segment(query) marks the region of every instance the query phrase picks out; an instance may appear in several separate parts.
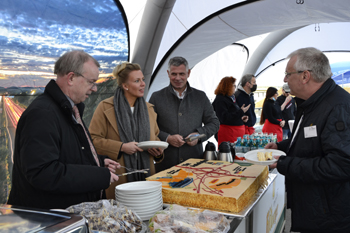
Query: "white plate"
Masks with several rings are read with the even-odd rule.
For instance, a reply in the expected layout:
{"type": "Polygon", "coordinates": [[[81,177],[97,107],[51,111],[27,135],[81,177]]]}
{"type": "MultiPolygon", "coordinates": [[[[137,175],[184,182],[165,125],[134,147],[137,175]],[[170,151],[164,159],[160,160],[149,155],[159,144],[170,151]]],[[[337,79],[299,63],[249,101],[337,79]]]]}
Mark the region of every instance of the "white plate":
{"type": "Polygon", "coordinates": [[[121,195],[117,193],[116,195],[116,199],[120,200],[124,200],[129,202],[132,201],[145,201],[157,199],[161,199],[162,197],[162,193],[160,192],[158,193],[151,193],[151,195],[147,194],[143,195],[131,195],[129,196],[121,195]]]}
{"type": "Polygon", "coordinates": [[[139,217],[140,217],[142,221],[147,221],[152,217],[153,217],[154,214],[160,210],[164,209],[163,208],[162,206],[160,209],[149,214],[143,214],[141,213],[139,214],[135,211],[139,217]]]}
{"type": "Polygon", "coordinates": [[[153,217],[154,214],[144,215],[139,215],[138,213],[138,215],[141,219],[143,221],[149,221],[151,217],[153,217]]]}
{"type": "Polygon", "coordinates": [[[151,198],[148,198],[146,199],[141,196],[137,199],[130,199],[123,197],[116,196],[116,200],[123,203],[127,204],[138,205],[146,203],[155,204],[163,200],[161,195],[157,195],[151,198]]]}
{"type": "Polygon", "coordinates": [[[148,198],[142,198],[142,196],[141,196],[137,199],[131,199],[124,197],[116,196],[116,200],[122,202],[133,204],[141,204],[146,202],[149,203],[154,203],[160,201],[158,200],[162,200],[162,195],[155,195],[155,196],[148,198]]]}
{"type": "Polygon", "coordinates": [[[169,144],[167,142],[159,141],[143,141],[145,142],[140,142],[136,145],[140,148],[144,150],[146,150],[152,148],[159,148],[163,149],[163,150],[167,148],[169,144]]]}
{"type": "Polygon", "coordinates": [[[143,203],[136,203],[128,202],[120,200],[116,200],[119,202],[129,207],[134,207],[138,209],[143,209],[145,210],[150,209],[154,209],[152,208],[157,207],[164,204],[162,199],[159,199],[152,202],[148,202],[146,201],[143,203]]]}
{"type": "Polygon", "coordinates": [[[132,198],[130,199],[136,200],[140,200],[149,199],[159,195],[162,195],[162,190],[160,189],[155,192],[150,192],[146,193],[140,192],[140,193],[136,195],[137,194],[127,194],[120,192],[116,191],[115,194],[116,197],[127,199],[132,198]]]}
{"type": "Polygon", "coordinates": [[[115,198],[129,201],[142,201],[153,200],[155,198],[162,198],[162,194],[161,189],[160,191],[149,193],[143,194],[145,193],[140,193],[140,195],[124,195],[126,194],[116,192],[115,198]]]}
{"type": "Polygon", "coordinates": [[[152,192],[159,190],[162,186],[162,182],[156,181],[138,181],[134,182],[131,182],[118,185],[115,189],[116,193],[131,194],[149,193],[152,192]]]}
{"type": "Polygon", "coordinates": [[[269,149],[257,149],[259,150],[254,150],[247,152],[244,156],[247,161],[254,164],[259,165],[266,165],[264,166],[270,165],[276,162],[277,162],[277,160],[273,158],[272,160],[264,161],[259,161],[257,155],[258,152],[264,152],[262,153],[268,152],[272,152],[272,156],[278,155],[282,155],[284,156],[286,155],[285,152],[279,150],[269,149]]]}
{"type": "MultiPolygon", "coordinates": [[[[129,203],[142,199],[142,196],[140,196],[137,200],[136,198],[130,199],[122,197],[116,197],[116,200],[120,202],[124,202],[129,203]]],[[[159,196],[156,196],[153,198],[159,200],[163,198],[162,197],[160,194],[159,196]]],[[[149,200],[152,200],[150,199],[144,199],[145,203],[146,202],[149,200]]]]}
{"type": "Polygon", "coordinates": [[[158,205],[151,209],[138,209],[131,207],[129,208],[134,211],[138,214],[142,215],[146,215],[153,214],[162,209],[163,205],[158,205]]]}
{"type": "Polygon", "coordinates": [[[117,195],[127,197],[138,197],[142,195],[142,197],[151,196],[157,194],[162,193],[162,188],[160,187],[158,188],[150,191],[146,190],[147,191],[141,190],[136,192],[136,191],[132,193],[129,192],[125,193],[125,191],[120,190],[116,189],[115,192],[117,195]]]}

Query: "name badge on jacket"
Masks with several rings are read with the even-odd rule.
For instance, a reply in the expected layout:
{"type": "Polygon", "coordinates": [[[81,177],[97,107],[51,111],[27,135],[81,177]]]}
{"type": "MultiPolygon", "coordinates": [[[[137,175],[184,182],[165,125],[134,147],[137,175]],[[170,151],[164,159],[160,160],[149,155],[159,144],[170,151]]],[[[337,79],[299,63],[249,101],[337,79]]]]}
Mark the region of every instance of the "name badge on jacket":
{"type": "Polygon", "coordinates": [[[317,137],[317,133],[316,126],[315,124],[314,126],[304,127],[304,132],[305,138],[317,137]]]}

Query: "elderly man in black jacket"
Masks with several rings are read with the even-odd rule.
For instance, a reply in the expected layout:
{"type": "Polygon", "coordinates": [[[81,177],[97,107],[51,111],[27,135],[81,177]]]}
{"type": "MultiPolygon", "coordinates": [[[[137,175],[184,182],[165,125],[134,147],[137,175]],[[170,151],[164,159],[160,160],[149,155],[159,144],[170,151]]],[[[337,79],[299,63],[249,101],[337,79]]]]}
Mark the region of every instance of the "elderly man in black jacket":
{"type": "Polygon", "coordinates": [[[72,205],[90,201],[98,201],[102,196],[102,190],[108,188],[111,182],[118,180],[118,176],[113,173],[119,164],[110,159],[98,157],[91,143],[88,131],[81,119],[84,107],[83,101],[93,92],[97,90],[96,84],[99,74],[99,64],[93,57],[82,51],[72,51],[65,54],[56,62],[54,71],[57,76],[57,81],[51,80],[47,85],[44,93],[36,98],[23,113],[18,123],[15,140],[14,161],[12,176],[12,187],[8,202],[12,205],[47,209],[58,208],[66,208],[72,205]],[[80,116],[73,113],[73,109],[78,109],[80,116]]]}
{"type": "Polygon", "coordinates": [[[292,210],[292,231],[325,233],[350,232],[350,126],[350,95],[331,79],[332,73],[328,59],[322,52],[314,48],[302,48],[288,55],[289,61],[286,68],[284,81],[288,83],[292,95],[295,95],[298,107],[291,138],[276,144],[270,143],[265,147],[285,151],[288,156],[281,156],[275,164],[271,165],[272,168],[276,167],[281,174],[285,175],[287,192],[287,206],[292,210]]]}

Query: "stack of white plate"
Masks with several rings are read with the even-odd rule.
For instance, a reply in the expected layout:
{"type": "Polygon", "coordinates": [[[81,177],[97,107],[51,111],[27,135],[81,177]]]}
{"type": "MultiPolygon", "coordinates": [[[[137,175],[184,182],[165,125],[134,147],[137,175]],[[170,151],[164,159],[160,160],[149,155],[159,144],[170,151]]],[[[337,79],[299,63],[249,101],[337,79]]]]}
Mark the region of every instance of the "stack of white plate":
{"type": "Polygon", "coordinates": [[[116,186],[115,190],[116,200],[117,201],[125,205],[138,214],[138,215],[143,221],[148,220],[154,215],[157,211],[162,210],[163,206],[162,191],[162,183],[157,181],[138,181],[136,182],[131,182],[123,184],[116,186]]]}

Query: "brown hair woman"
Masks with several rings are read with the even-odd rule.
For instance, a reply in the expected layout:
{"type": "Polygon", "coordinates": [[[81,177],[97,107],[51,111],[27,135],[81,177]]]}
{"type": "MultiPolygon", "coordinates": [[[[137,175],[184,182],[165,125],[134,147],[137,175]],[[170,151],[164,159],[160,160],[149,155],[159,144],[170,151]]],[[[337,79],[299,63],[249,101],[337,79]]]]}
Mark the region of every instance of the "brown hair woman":
{"type": "Polygon", "coordinates": [[[245,133],[245,129],[244,122],[248,121],[248,116],[243,115],[249,109],[250,105],[246,106],[244,105],[240,108],[236,102],[234,95],[236,88],[235,83],[236,79],[232,77],[224,77],[220,82],[217,87],[215,91],[216,97],[212,104],[218,118],[220,122],[220,126],[217,137],[218,142],[219,146],[223,141],[235,142],[237,139],[237,137],[242,137],[245,133]]]}
{"type": "Polygon", "coordinates": [[[278,104],[275,104],[276,98],[277,100],[278,94],[277,89],[273,87],[269,87],[266,92],[266,95],[264,101],[260,119],[260,125],[264,125],[262,131],[262,132],[266,133],[270,133],[277,134],[277,141],[282,141],[283,137],[283,133],[282,128],[286,122],[282,119],[282,115],[281,108],[278,104]]]}

